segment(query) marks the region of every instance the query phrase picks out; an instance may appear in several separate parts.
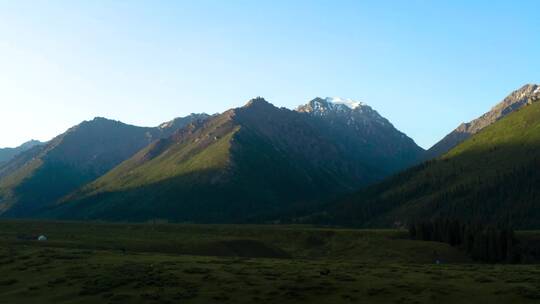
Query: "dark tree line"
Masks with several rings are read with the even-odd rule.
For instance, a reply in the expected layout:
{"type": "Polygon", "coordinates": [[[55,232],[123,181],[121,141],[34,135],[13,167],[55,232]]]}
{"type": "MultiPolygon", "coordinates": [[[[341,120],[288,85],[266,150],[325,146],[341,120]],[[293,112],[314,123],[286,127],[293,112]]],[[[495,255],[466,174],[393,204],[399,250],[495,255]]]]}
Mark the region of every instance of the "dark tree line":
{"type": "Polygon", "coordinates": [[[409,234],[412,239],[428,241],[444,242],[452,246],[459,247],[466,251],[474,260],[492,263],[504,262],[507,263],[520,263],[520,252],[517,239],[512,228],[507,225],[498,225],[468,222],[464,223],[457,220],[444,218],[427,221],[419,221],[409,225],[409,234]]]}
{"type": "Polygon", "coordinates": [[[471,171],[466,165],[454,160],[447,159],[430,161],[407,170],[378,184],[373,185],[336,203],[329,205],[327,214],[314,223],[362,227],[388,227],[397,219],[405,221],[412,219],[429,219],[436,215],[451,218],[458,218],[463,221],[504,222],[510,215],[514,227],[520,229],[537,229],[540,225],[540,210],[537,206],[540,199],[540,157],[531,152],[532,156],[521,164],[511,168],[492,169],[484,168],[479,171],[471,171]]]}

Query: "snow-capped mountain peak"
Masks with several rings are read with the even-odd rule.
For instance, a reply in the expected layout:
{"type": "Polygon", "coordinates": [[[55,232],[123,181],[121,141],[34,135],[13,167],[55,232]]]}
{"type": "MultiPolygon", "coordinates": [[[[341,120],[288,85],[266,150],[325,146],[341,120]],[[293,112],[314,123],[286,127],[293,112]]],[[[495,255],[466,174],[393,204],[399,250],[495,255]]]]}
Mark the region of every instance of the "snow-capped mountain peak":
{"type": "Polygon", "coordinates": [[[353,110],[361,106],[364,106],[365,104],[361,102],[348,98],[334,97],[326,97],[325,100],[326,101],[330,103],[337,104],[345,105],[346,106],[353,110]]]}
{"type": "Polygon", "coordinates": [[[356,101],[352,99],[348,99],[337,97],[331,97],[321,98],[317,97],[306,104],[296,108],[296,111],[303,113],[307,113],[314,116],[323,117],[330,119],[335,119],[343,121],[350,125],[367,124],[371,124],[373,123],[380,126],[388,126],[393,127],[391,123],[368,105],[362,102],[356,101]]]}
{"type": "Polygon", "coordinates": [[[349,113],[352,111],[359,111],[367,110],[371,109],[367,104],[347,98],[335,97],[331,97],[321,98],[317,97],[306,104],[298,107],[296,111],[304,112],[308,112],[321,113],[334,112],[349,113]]]}
{"type": "Polygon", "coordinates": [[[170,120],[172,121],[165,122],[159,125],[158,128],[161,129],[166,129],[172,127],[174,123],[174,121],[170,120]]]}

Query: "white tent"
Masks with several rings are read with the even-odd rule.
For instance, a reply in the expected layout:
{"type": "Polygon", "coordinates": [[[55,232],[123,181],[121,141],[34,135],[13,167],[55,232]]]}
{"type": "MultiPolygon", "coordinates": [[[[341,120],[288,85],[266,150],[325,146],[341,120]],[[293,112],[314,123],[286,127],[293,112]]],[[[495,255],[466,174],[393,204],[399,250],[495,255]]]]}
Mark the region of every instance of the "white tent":
{"type": "Polygon", "coordinates": [[[36,239],[39,241],[47,241],[47,237],[45,235],[41,235],[36,239]]]}

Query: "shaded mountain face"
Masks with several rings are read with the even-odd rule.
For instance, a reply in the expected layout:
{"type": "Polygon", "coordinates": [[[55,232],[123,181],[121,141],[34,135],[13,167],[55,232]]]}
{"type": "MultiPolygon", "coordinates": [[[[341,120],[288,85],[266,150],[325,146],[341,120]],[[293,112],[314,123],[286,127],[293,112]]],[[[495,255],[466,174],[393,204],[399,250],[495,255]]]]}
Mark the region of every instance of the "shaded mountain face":
{"type": "Polygon", "coordinates": [[[426,153],[425,159],[430,159],[438,157],[444,154],[459,144],[480,131],[511,113],[535,101],[539,100],[540,94],[540,85],[536,84],[528,84],[513,92],[489,111],[478,118],[468,123],[463,123],[457,128],[428,150],[426,153]]]}
{"type": "Polygon", "coordinates": [[[5,163],[9,161],[19,154],[32,148],[35,146],[38,146],[43,144],[42,142],[35,140],[31,140],[27,142],[26,142],[19,146],[14,148],[4,148],[0,149],[0,166],[5,163]]]}
{"type": "MultiPolygon", "coordinates": [[[[18,155],[10,161],[0,166],[0,214],[5,217],[24,217],[36,215],[44,206],[49,205],[83,185],[97,178],[127,159],[156,139],[171,135],[178,123],[165,127],[148,128],[132,126],[116,121],[96,117],[93,121],[86,121],[72,128],[52,140],[45,145],[35,147],[18,155]]],[[[192,120],[197,120],[199,116],[193,116],[192,120]]]]}
{"type": "Polygon", "coordinates": [[[425,163],[405,171],[374,186],[368,188],[329,207],[329,217],[320,217],[320,221],[362,226],[391,226],[395,223],[406,223],[412,220],[436,218],[440,216],[458,218],[462,220],[509,222],[519,228],[540,228],[540,170],[540,103],[537,98],[533,98],[529,105],[524,106],[482,130],[454,148],[440,158],[425,163]]]}
{"type": "Polygon", "coordinates": [[[340,138],[340,143],[345,150],[355,151],[363,162],[372,165],[374,169],[382,171],[384,176],[394,173],[413,164],[422,158],[424,151],[410,138],[398,130],[386,119],[366,104],[349,99],[329,98],[317,98],[304,105],[297,108],[298,112],[305,113],[318,119],[321,125],[321,130],[331,137],[340,138]]]}
{"type": "MultiPolygon", "coordinates": [[[[321,119],[314,111],[301,110],[295,111],[275,107],[260,97],[248,102],[244,107],[233,109],[205,120],[190,124],[169,137],[156,141],[94,182],[64,199],[60,205],[50,211],[49,216],[61,218],[123,220],[143,221],[152,218],[164,218],[175,221],[214,222],[248,222],[277,218],[281,213],[309,208],[320,201],[335,197],[384,177],[391,169],[373,162],[372,138],[363,136],[375,131],[375,121],[371,122],[372,118],[383,124],[379,127],[394,130],[382,117],[362,118],[359,110],[353,121],[360,120],[357,125],[338,122],[348,116],[321,119]],[[369,125],[374,128],[370,131],[365,131],[360,127],[369,125]],[[342,133],[347,128],[352,129],[342,133]]],[[[416,156],[422,150],[412,143],[412,154],[416,156]]],[[[402,134],[396,131],[395,138],[402,138],[402,134]]],[[[314,107],[318,100],[309,103],[314,107]]],[[[382,154],[377,160],[385,160],[382,154]]],[[[396,161],[388,159],[391,164],[396,161]]]]}

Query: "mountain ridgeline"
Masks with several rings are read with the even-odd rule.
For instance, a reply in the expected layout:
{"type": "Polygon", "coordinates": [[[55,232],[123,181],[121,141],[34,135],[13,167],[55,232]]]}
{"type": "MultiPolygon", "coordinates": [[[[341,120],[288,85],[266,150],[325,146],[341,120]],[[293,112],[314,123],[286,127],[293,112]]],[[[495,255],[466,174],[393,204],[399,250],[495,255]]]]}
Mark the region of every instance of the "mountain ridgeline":
{"type": "Polygon", "coordinates": [[[152,128],[137,127],[102,118],[96,118],[91,121],[85,121],[53,139],[44,145],[34,147],[18,155],[13,159],[0,167],[0,214],[5,217],[30,217],[38,215],[42,209],[49,206],[64,196],[102,175],[119,164],[156,139],[169,136],[175,128],[201,118],[199,115],[192,115],[186,118],[175,120],[169,123],[171,127],[163,126],[152,128]]]}
{"type": "Polygon", "coordinates": [[[488,222],[504,222],[520,228],[540,228],[540,173],[540,85],[526,85],[511,94],[490,111],[474,121],[462,125],[426,152],[368,105],[348,99],[334,98],[316,98],[294,110],[276,107],[259,97],[249,101],[246,105],[213,115],[195,114],[167,122],[153,128],[133,126],[102,118],[83,122],[45,144],[28,147],[0,165],[0,216],[123,221],[143,221],[160,218],[176,222],[233,223],[290,221],[354,226],[387,227],[438,218],[458,218],[463,221],[488,222]]]}
{"type": "MultiPolygon", "coordinates": [[[[326,213],[319,214],[318,222],[335,223],[358,226],[387,227],[394,225],[402,225],[413,221],[434,219],[440,217],[491,223],[503,223],[520,228],[540,228],[540,170],[540,91],[537,86],[530,85],[523,88],[530,93],[527,98],[509,114],[482,129],[452,149],[441,157],[421,164],[331,205],[326,213]]],[[[521,90],[510,95],[521,98],[521,90]]]]}
{"type": "Polygon", "coordinates": [[[14,148],[1,148],[0,151],[0,166],[11,160],[19,154],[28,150],[36,146],[38,146],[44,144],[39,141],[35,140],[31,140],[27,142],[26,142],[19,146],[14,148]]]}
{"type": "Polygon", "coordinates": [[[255,98],[242,107],[233,109],[181,129],[169,137],[156,141],[98,179],[63,200],[59,206],[51,211],[52,216],[62,218],[122,220],[145,220],[149,218],[163,218],[175,221],[212,222],[255,222],[277,218],[284,213],[309,210],[321,202],[349,192],[379,180],[392,173],[415,162],[424,151],[369,107],[352,108],[345,105],[337,105],[328,100],[316,99],[297,111],[276,107],[261,98],[255,98]],[[306,110],[315,105],[324,107],[329,115],[321,115],[321,110],[306,110]],[[387,139],[385,145],[378,144],[387,139]]]}
{"type": "Polygon", "coordinates": [[[540,85],[534,84],[528,84],[513,92],[489,111],[478,118],[468,123],[463,123],[428,150],[423,158],[428,159],[432,159],[443,155],[459,144],[485,128],[515,111],[527,105],[536,100],[540,95],[540,85]]]}

